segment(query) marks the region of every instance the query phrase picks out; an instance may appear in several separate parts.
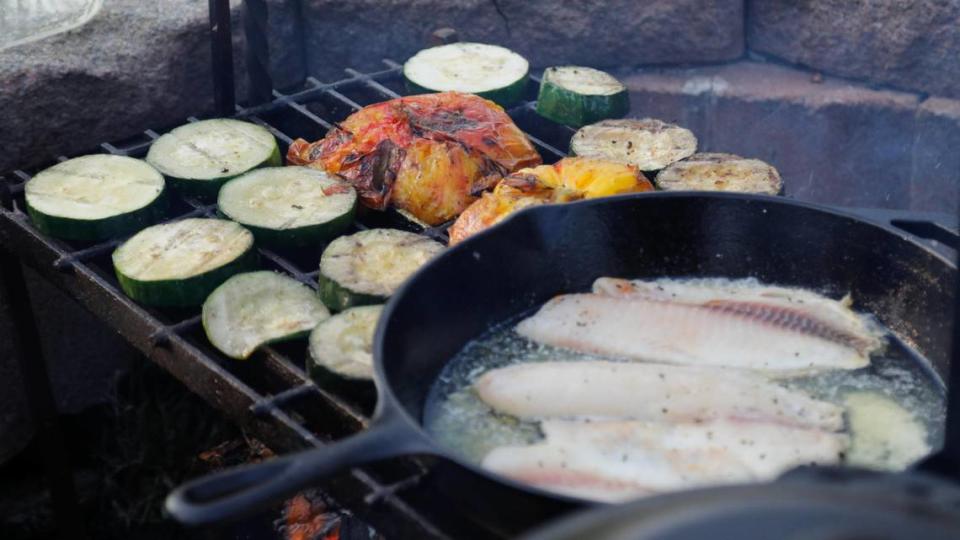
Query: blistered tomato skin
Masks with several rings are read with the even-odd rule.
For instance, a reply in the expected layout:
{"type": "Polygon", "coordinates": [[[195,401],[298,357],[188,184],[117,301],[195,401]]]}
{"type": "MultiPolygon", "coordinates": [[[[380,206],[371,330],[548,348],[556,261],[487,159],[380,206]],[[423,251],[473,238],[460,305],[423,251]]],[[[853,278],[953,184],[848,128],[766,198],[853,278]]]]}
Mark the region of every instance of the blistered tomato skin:
{"type": "Polygon", "coordinates": [[[540,164],[541,159],[527,138],[497,104],[474,95],[446,92],[399,98],[363,108],[350,116],[319,141],[312,143],[299,139],[290,146],[287,157],[290,164],[309,165],[343,176],[356,187],[364,205],[378,210],[394,206],[410,212],[416,218],[430,225],[436,225],[456,217],[485,190],[491,188],[501,177],[519,169],[540,164]]]}

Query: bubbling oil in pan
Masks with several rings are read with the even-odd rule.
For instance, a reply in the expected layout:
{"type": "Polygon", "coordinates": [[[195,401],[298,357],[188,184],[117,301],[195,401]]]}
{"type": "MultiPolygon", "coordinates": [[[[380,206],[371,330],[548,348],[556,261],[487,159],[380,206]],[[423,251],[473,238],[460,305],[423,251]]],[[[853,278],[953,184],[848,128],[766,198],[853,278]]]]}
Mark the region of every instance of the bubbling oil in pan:
{"type": "MultiPolygon", "coordinates": [[[[808,376],[779,380],[783,386],[804,391],[815,398],[843,406],[848,427],[854,422],[861,428],[850,433],[851,443],[844,457],[844,463],[882,470],[900,470],[942,444],[946,405],[944,385],[925,361],[918,361],[917,355],[898,339],[892,338],[880,353],[872,356],[870,366],[855,370],[828,370],[808,376]]],[[[424,411],[424,424],[427,431],[443,445],[469,460],[478,463],[495,447],[533,444],[543,439],[539,424],[494,412],[471,387],[477,378],[490,370],[514,364],[551,361],[617,360],[536,343],[517,334],[515,327],[528,313],[504,323],[466,345],[447,365],[430,390],[424,411]]]]}

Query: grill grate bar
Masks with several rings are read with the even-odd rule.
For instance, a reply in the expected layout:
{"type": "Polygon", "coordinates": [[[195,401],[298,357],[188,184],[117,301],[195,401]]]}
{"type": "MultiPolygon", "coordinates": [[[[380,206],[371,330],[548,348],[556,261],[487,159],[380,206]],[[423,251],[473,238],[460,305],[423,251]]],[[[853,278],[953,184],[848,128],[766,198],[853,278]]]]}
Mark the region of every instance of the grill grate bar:
{"type": "Polygon", "coordinates": [[[268,413],[273,409],[279,409],[295,399],[303,397],[310,393],[316,388],[316,384],[311,381],[299,386],[297,386],[260,400],[251,407],[251,411],[255,414],[262,416],[268,413]]]}
{"type": "Polygon", "coordinates": [[[92,246],[88,248],[65,254],[54,261],[53,266],[59,270],[65,270],[70,268],[78,262],[95,257],[114,250],[123,240],[113,240],[107,242],[92,246]]]}
{"type": "Polygon", "coordinates": [[[358,78],[367,86],[375,90],[387,99],[391,99],[401,97],[400,95],[382,85],[375,80],[351,68],[348,68],[344,70],[352,76],[358,78]]]}
{"type": "Polygon", "coordinates": [[[297,280],[315,290],[319,287],[316,281],[306,274],[302,272],[299,268],[276,253],[268,249],[260,247],[258,250],[261,256],[267,259],[284,270],[297,280]]]}

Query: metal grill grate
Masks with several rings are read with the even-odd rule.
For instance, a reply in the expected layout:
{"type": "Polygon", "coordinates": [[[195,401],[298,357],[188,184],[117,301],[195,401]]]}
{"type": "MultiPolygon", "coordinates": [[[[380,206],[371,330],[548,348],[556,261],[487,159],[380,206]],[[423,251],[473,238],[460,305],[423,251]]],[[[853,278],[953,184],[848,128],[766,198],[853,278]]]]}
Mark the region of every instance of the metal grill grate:
{"type": "MultiPolygon", "coordinates": [[[[146,308],[130,300],[120,290],[108,257],[123,239],[92,245],[66,242],[46,237],[36,230],[24,212],[23,191],[31,172],[16,170],[2,178],[5,188],[0,233],[5,245],[126,338],[133,345],[233,419],[255,432],[277,450],[288,451],[322,444],[365,428],[372,410],[371,397],[342,391],[335,393],[312,381],[305,369],[306,353],[304,343],[265,347],[247,362],[231,361],[209,345],[203,333],[197,308],[191,311],[146,308]]],[[[357,470],[329,485],[329,493],[382,531],[405,537],[432,538],[476,536],[478,530],[496,524],[470,522],[461,509],[446,508],[433,494],[418,492],[417,479],[427,471],[430,463],[409,459],[357,470]]],[[[274,133],[284,154],[294,137],[316,140],[337,122],[363,106],[404,95],[400,64],[384,59],[386,69],[369,74],[347,69],[347,78],[328,84],[309,77],[301,88],[286,94],[275,91],[273,101],[255,107],[238,109],[235,116],[262,125],[274,133]]],[[[572,130],[541,118],[534,113],[537,78],[528,85],[526,100],[507,112],[529,136],[547,164],[564,157],[572,130]]],[[[260,247],[261,266],[288,274],[316,290],[319,254],[302,257],[286,256],[260,247]]],[[[143,134],[124,141],[100,144],[99,152],[142,158],[159,133],[147,129],[143,134]]],[[[174,193],[168,221],[215,215],[216,205],[174,193]]],[[[357,228],[386,225],[368,217],[357,228]]],[[[443,228],[420,232],[444,236],[443,228]]]]}

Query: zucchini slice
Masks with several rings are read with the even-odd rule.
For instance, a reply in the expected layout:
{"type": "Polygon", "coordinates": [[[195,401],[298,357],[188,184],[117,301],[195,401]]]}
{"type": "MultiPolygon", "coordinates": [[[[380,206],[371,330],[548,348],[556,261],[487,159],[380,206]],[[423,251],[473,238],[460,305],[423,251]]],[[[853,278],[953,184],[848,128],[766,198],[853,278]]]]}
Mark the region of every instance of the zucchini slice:
{"type": "Polygon", "coordinates": [[[374,229],[340,237],[330,243],[321,256],[319,278],[320,296],[326,306],[335,311],[340,311],[354,306],[383,303],[410,275],[445,248],[442,244],[424,236],[394,229],[374,229]]]}
{"type": "Polygon", "coordinates": [[[48,235],[69,240],[96,241],[129,234],[146,226],[162,214],[164,186],[163,176],[147,163],[134,158],[111,155],[89,155],[68,160],[41,171],[27,182],[25,188],[26,209],[37,229],[48,235]]]}
{"type": "Polygon", "coordinates": [[[158,138],[150,147],[146,160],[166,176],[172,187],[187,194],[208,198],[215,197],[221,186],[231,178],[261,166],[277,166],[282,164],[280,151],[274,136],[265,128],[251,123],[230,119],[212,119],[183,125],[158,138]]]}
{"type": "Polygon", "coordinates": [[[146,305],[161,306],[196,306],[202,304],[210,293],[232,275],[254,268],[256,264],[256,253],[253,246],[253,235],[239,224],[227,220],[198,218],[191,218],[148,227],[133,236],[116,249],[112,256],[114,268],[122,290],[131,298],[146,305]]]}
{"type": "Polygon", "coordinates": [[[671,164],[656,175],[655,183],[661,190],[681,190],[724,191],[776,195],[782,190],[782,180],[778,171],[770,165],[760,160],[744,158],[733,154],[717,153],[697,153],[681,161],[671,164]]]}
{"type": "Polygon", "coordinates": [[[408,89],[412,93],[424,93],[450,91],[476,94],[506,107],[522,100],[526,85],[529,68],[528,61],[518,54],[503,47],[479,43],[454,43],[421,50],[404,64],[403,70],[408,89]]]}
{"type": "Polygon", "coordinates": [[[304,167],[268,167],[255,170],[227,182],[219,192],[218,207],[221,214],[247,227],[260,243],[280,247],[318,246],[343,233],[352,225],[357,203],[357,193],[353,186],[345,180],[320,170],[304,167]]]}
{"type": "Polygon", "coordinates": [[[231,358],[246,359],[259,347],[267,343],[293,339],[305,336],[319,323],[331,315],[312,289],[290,277],[271,271],[258,271],[234,275],[214,290],[202,305],[202,323],[209,341],[218,349],[231,358]]]}
{"type": "Polygon", "coordinates": [[[373,380],[373,363],[372,348],[375,329],[383,308],[382,304],[352,308],[335,315],[317,325],[309,336],[309,353],[316,367],[324,369],[338,376],[350,379],[373,380]]]}
{"type": "Polygon", "coordinates": [[[575,155],[600,158],[635,165],[643,171],[657,171],[696,152],[697,139],[690,130],[652,118],[643,119],[626,119],[606,120],[583,127],[577,131],[571,139],[570,148],[575,155]]]}
{"type": "Polygon", "coordinates": [[[618,80],[606,72],[587,67],[573,66],[547,67],[542,77],[538,97],[536,110],[538,114],[553,121],[578,128],[604,119],[619,118],[625,115],[629,109],[629,94],[626,87],[618,80]]]}

